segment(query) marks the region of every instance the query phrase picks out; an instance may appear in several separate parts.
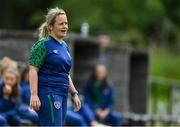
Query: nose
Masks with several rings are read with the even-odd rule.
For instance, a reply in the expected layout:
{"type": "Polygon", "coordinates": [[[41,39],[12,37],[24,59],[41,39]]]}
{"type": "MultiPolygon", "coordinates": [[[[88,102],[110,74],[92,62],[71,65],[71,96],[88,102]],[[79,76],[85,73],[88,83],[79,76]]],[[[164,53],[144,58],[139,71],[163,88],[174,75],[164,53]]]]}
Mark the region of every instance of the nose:
{"type": "Polygon", "coordinates": [[[63,25],[63,29],[64,28],[68,29],[68,24],[64,23],[63,25]]]}

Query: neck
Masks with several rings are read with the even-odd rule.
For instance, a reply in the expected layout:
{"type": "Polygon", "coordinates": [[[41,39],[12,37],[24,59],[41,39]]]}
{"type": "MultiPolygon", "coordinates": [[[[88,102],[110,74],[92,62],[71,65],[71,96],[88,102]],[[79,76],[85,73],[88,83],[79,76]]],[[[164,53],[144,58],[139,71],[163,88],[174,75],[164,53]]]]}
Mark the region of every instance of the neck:
{"type": "Polygon", "coordinates": [[[55,34],[51,33],[50,35],[56,40],[59,42],[63,39],[62,38],[58,38],[55,34]]]}

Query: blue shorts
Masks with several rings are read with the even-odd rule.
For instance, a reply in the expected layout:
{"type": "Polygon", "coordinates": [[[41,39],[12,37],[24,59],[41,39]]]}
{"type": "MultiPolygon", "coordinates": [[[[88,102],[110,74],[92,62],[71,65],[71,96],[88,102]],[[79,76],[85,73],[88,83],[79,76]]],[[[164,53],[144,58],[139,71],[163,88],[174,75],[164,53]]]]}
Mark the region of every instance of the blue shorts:
{"type": "Polygon", "coordinates": [[[39,98],[41,103],[40,109],[37,111],[40,122],[40,125],[43,126],[62,126],[66,115],[67,109],[67,97],[59,96],[61,95],[47,94],[42,94],[38,96],[40,97],[39,98]]]}

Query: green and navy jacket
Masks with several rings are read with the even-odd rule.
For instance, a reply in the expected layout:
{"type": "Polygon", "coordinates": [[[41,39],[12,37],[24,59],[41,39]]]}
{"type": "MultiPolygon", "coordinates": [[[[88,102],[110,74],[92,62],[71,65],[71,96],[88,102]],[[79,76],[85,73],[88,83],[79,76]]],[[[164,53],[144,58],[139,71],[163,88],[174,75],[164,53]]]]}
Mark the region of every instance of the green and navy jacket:
{"type": "Polygon", "coordinates": [[[110,83],[108,83],[104,89],[104,84],[102,82],[99,84],[95,84],[90,78],[89,81],[88,79],[84,85],[84,97],[85,103],[89,105],[92,110],[94,111],[98,108],[103,109],[109,108],[111,111],[113,108],[115,99],[115,95],[113,87],[114,86],[110,83]]]}
{"type": "Polygon", "coordinates": [[[65,41],[62,40],[59,42],[51,36],[50,35],[41,39],[35,43],[32,47],[30,51],[30,57],[29,64],[38,68],[39,68],[38,75],[38,94],[50,94],[48,93],[58,94],[63,96],[67,96],[68,92],[69,84],[69,80],[68,76],[72,65],[72,61],[71,56],[70,56],[68,47],[65,41]]]}

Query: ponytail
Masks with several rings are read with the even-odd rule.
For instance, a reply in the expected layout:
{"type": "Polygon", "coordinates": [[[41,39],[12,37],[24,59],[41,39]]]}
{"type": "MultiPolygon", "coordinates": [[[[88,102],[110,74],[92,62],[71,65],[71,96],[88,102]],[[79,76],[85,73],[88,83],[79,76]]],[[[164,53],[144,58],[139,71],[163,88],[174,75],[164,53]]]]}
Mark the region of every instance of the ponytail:
{"type": "Polygon", "coordinates": [[[48,25],[45,21],[39,28],[39,39],[40,39],[48,35],[49,31],[48,29],[48,25]]]}

